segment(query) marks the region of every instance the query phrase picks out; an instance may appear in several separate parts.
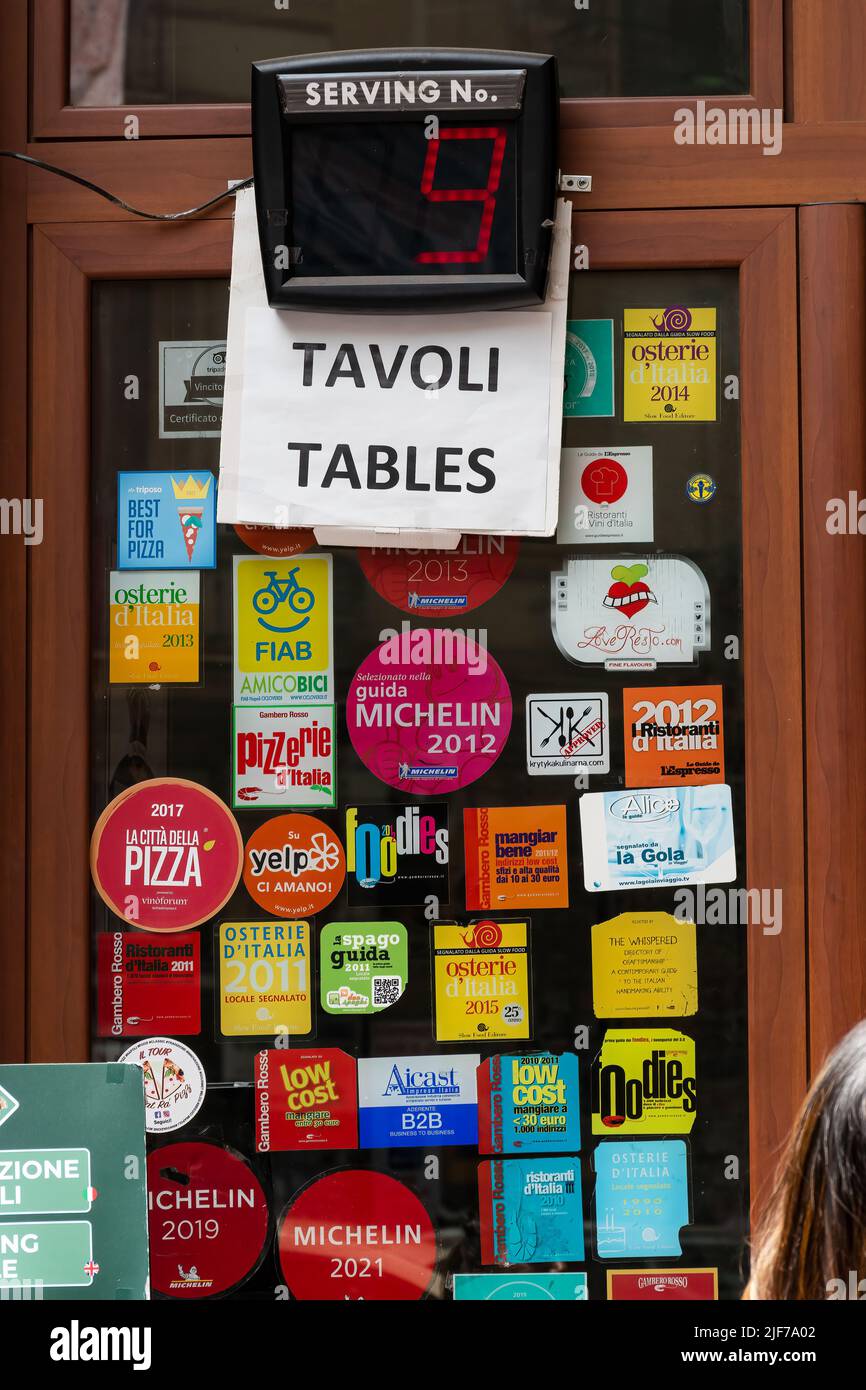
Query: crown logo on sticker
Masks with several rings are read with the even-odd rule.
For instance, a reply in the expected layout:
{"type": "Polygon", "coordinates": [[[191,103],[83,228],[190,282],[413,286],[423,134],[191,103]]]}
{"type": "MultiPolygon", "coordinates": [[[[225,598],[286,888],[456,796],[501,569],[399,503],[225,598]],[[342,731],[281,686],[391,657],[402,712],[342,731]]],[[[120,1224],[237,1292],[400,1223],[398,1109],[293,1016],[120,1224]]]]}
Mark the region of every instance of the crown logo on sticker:
{"type": "Polygon", "coordinates": [[[212,479],[210,475],[204,483],[198,483],[190,474],[185,481],[179,482],[172,477],[171,483],[175,498],[179,500],[202,500],[207,497],[212,479]]]}

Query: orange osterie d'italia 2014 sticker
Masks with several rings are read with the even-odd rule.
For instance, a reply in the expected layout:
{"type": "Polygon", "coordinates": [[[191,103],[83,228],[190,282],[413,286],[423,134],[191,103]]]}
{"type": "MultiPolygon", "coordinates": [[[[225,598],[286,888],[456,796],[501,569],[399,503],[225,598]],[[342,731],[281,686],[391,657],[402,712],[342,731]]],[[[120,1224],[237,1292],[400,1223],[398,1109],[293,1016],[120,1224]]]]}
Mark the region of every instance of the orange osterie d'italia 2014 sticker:
{"type": "Polygon", "coordinates": [[[253,833],[246,845],[243,872],[244,882],[251,897],[263,911],[294,920],[314,915],[329,905],[339,893],[345,879],[346,867],[344,850],[339,838],[324,822],[310,815],[298,813],[277,816],[268,820],[253,833]]]}

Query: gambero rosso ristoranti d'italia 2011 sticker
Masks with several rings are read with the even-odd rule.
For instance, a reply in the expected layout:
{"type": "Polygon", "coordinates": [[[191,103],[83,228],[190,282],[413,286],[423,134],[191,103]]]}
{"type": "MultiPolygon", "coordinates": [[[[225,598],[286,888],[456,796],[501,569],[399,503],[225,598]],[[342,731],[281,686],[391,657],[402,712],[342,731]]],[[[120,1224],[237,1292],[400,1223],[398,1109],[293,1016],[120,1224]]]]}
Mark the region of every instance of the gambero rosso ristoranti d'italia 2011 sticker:
{"type": "Polygon", "coordinates": [[[137,927],[151,931],[174,932],[198,926],[216,914],[230,898],[241,876],[243,846],[239,828],[226,805],[206,788],[183,778],[157,778],[133,785],[113,800],[100,816],[92,834],[90,860],[92,877],[99,893],[112,912],[137,927]]]}
{"type": "Polygon", "coordinates": [[[436,1266],[436,1234],[429,1214],[419,1198],[398,1180],[382,1173],[365,1170],[340,1170],[315,1179],[294,1198],[283,1216],[279,1231],[279,1258],[284,1278],[294,1298],[305,1301],[364,1300],[408,1301],[422,1299],[429,1285],[436,1266]]]}
{"type": "Polygon", "coordinates": [[[206,1078],[201,1062],[190,1048],[174,1039],[166,1037],[151,1037],[129,1046],[117,1060],[121,1063],[140,1066],[144,1076],[145,1124],[147,1133],[166,1133],[182,1128],[197,1114],[205,1098],[206,1078]]]}
{"type": "Polygon", "coordinates": [[[225,1148],[209,1142],[180,1142],[154,1149],[147,1158],[147,1174],[151,1278],[155,1291],[174,1298],[197,1299],[222,1294],[242,1283],[259,1263],[268,1230],[268,1202],[259,1181],[242,1157],[225,1148]]]}
{"type": "Polygon", "coordinates": [[[464,535],[454,551],[430,550],[419,551],[391,548],[359,549],[358,555],[362,570],[371,584],[384,599],[406,612],[433,617],[464,612],[479,607],[500,590],[513,570],[519,547],[518,538],[492,535],[464,535]]]}
{"type": "Polygon", "coordinates": [[[503,750],[512,722],[512,701],[506,677],[480,639],[483,634],[474,629],[414,629],[405,621],[399,633],[392,630],[356,671],[347,696],[346,717],[350,739],[359,758],[377,778],[400,791],[418,795],[448,794],[472,783],[489,771],[503,750]]]}
{"type": "Polygon", "coordinates": [[[322,820],[299,813],[273,817],[258,828],[246,844],[243,874],[248,893],[261,909],[276,916],[297,919],[314,915],[329,905],[342,888],[346,870],[343,847],[335,833],[322,820]]]}

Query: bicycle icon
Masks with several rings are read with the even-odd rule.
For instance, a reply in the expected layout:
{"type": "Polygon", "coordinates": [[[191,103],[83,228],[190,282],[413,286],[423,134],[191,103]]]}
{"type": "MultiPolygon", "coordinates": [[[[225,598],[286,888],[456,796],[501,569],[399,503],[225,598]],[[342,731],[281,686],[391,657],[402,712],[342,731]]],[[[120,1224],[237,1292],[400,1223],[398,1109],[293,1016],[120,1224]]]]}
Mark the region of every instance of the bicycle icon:
{"type": "Polygon", "coordinates": [[[264,621],[264,615],[273,615],[284,603],[288,603],[291,610],[297,615],[309,615],[315,604],[315,596],[312,590],[299,584],[297,577],[299,566],[294,566],[285,578],[279,578],[276,571],[264,571],[265,577],[268,581],[267,585],[255,591],[252,598],[253,607],[260,616],[258,620],[260,625],[271,631],[280,632],[291,632],[302,628],[309,620],[309,616],[304,616],[301,622],[284,627],[278,626],[264,621]]]}

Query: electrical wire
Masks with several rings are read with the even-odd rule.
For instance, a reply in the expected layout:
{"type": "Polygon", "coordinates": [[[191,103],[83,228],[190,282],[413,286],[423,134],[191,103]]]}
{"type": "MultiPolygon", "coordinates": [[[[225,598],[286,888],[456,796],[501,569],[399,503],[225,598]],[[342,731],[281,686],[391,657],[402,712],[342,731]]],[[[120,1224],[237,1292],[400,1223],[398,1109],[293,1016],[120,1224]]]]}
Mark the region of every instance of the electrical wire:
{"type": "Polygon", "coordinates": [[[17,160],[73,182],[87,189],[134,216],[154,221],[171,222],[192,218],[232,197],[240,189],[252,186],[253,176],[234,184],[231,188],[192,208],[183,211],[168,213],[158,213],[145,211],[134,207],[119,197],[82,176],[60,168],[38,158],[16,151],[0,150],[0,156],[17,160]]]}

